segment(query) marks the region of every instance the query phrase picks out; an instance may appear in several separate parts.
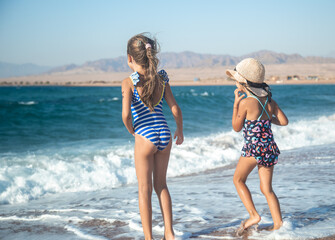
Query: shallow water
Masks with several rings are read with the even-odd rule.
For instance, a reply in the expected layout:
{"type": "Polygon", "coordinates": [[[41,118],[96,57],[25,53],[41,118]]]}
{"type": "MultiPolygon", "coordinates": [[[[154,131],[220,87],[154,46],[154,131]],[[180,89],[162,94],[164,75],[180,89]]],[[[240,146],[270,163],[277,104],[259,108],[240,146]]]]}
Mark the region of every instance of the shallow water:
{"type": "MultiPolygon", "coordinates": [[[[137,203],[137,185],[130,184],[119,188],[90,191],[85,191],[78,193],[65,193],[47,196],[26,203],[3,206],[0,216],[1,225],[0,238],[9,239],[70,239],[140,239],[142,235],[137,203]]],[[[244,239],[310,239],[335,234],[335,209],[333,188],[335,181],[333,170],[335,149],[328,146],[315,147],[283,151],[279,164],[275,168],[273,186],[281,204],[284,225],[280,230],[273,232],[262,230],[249,232],[249,238],[244,235],[244,239]]],[[[197,238],[202,239],[226,239],[240,239],[234,236],[241,221],[247,217],[247,213],[239,199],[232,182],[232,178],[234,171],[234,164],[226,167],[191,175],[169,178],[168,183],[173,201],[174,224],[176,235],[181,239],[197,238]]],[[[263,218],[258,229],[263,229],[272,223],[271,217],[265,198],[259,190],[259,179],[256,168],[251,174],[247,183],[252,193],[256,207],[263,218]]],[[[156,238],[161,238],[163,234],[163,224],[159,208],[157,197],[153,194],[153,230],[156,238]]]]}

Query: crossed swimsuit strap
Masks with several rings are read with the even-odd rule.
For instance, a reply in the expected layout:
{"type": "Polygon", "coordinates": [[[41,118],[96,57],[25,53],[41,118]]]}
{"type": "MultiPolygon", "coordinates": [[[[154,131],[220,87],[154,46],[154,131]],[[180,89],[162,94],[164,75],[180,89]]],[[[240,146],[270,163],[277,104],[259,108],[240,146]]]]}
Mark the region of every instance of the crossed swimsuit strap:
{"type": "Polygon", "coordinates": [[[271,119],[268,113],[265,108],[265,107],[268,102],[268,96],[265,103],[264,104],[263,106],[262,102],[255,96],[249,96],[247,97],[252,97],[258,100],[258,101],[262,107],[263,108],[261,113],[257,120],[261,120],[260,119],[264,112],[264,110],[267,115],[269,119],[271,119]]]}

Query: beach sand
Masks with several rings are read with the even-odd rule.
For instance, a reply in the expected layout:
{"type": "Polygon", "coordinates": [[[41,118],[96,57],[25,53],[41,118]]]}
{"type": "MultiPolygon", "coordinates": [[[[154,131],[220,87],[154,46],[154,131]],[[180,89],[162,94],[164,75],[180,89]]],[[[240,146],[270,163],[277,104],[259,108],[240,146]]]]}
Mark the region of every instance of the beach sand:
{"type": "MultiPolygon", "coordinates": [[[[85,72],[76,70],[76,71],[61,72],[55,73],[29,76],[5,78],[0,78],[0,86],[15,86],[19,85],[26,86],[51,86],[55,85],[62,86],[121,86],[121,81],[132,73],[130,72],[99,72],[94,70],[85,72]]],[[[265,65],[266,69],[266,80],[270,85],[275,84],[335,84],[335,64],[274,64],[272,65],[265,65]]],[[[223,66],[225,67],[203,68],[192,68],[166,69],[170,79],[170,85],[174,86],[178,86],[228,85],[234,85],[233,81],[227,79],[225,72],[226,69],[233,69],[235,66],[223,66]]]]}

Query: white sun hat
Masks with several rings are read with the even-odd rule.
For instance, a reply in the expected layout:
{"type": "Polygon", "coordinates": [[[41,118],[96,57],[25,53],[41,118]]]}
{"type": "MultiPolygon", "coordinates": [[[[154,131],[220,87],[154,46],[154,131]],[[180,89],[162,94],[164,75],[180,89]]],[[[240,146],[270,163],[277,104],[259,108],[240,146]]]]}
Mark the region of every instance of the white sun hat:
{"type": "Polygon", "coordinates": [[[263,97],[268,95],[269,89],[269,87],[264,83],[265,77],[265,69],[262,63],[256,59],[252,58],[246,58],[241,61],[241,62],[237,64],[234,70],[226,70],[226,74],[231,78],[241,83],[245,83],[246,84],[246,88],[259,97],[263,97]]]}

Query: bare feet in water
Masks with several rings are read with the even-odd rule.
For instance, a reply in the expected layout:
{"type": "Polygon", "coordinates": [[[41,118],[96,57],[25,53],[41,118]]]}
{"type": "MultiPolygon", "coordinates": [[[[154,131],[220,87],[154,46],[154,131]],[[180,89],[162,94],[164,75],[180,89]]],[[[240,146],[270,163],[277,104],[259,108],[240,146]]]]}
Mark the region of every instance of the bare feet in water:
{"type": "Polygon", "coordinates": [[[240,226],[238,230],[237,231],[237,235],[240,236],[242,235],[244,231],[248,229],[250,227],[254,225],[256,225],[260,222],[261,218],[259,215],[258,216],[252,217],[249,218],[249,219],[242,221],[240,226]]]}
{"type": "Polygon", "coordinates": [[[268,229],[266,230],[272,231],[277,230],[281,228],[283,224],[283,222],[282,222],[278,224],[275,224],[268,229]]]}
{"type": "Polygon", "coordinates": [[[245,229],[246,229],[254,225],[259,223],[261,219],[261,218],[258,214],[257,216],[251,217],[243,222],[242,223],[244,224],[242,224],[244,228],[245,229]]]}
{"type": "Polygon", "coordinates": [[[173,235],[171,235],[167,237],[164,236],[161,240],[170,240],[168,239],[174,240],[175,238],[175,236],[173,235]]]}
{"type": "Polygon", "coordinates": [[[283,223],[282,222],[276,225],[275,224],[273,225],[264,225],[258,228],[259,231],[264,231],[262,230],[268,231],[272,231],[280,229],[282,227],[283,223]]]}

